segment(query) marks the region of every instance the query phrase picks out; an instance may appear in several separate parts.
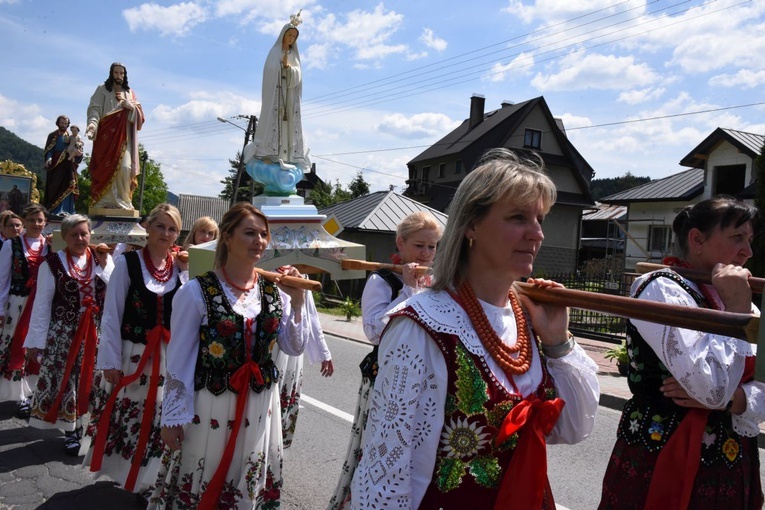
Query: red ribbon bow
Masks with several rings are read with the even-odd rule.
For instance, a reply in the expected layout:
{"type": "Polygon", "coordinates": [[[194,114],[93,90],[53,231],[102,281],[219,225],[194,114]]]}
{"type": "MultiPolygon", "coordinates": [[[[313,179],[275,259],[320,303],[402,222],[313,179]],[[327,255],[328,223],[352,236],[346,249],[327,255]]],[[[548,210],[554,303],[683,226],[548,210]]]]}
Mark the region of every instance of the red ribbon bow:
{"type": "Polygon", "coordinates": [[[559,397],[553,400],[543,401],[534,396],[515,405],[503,421],[494,444],[499,445],[523,427],[509,466],[504,475],[495,504],[495,510],[511,508],[518,509],[541,509],[546,490],[551,508],[555,508],[547,476],[546,436],[550,434],[565,404],[559,397]]]}

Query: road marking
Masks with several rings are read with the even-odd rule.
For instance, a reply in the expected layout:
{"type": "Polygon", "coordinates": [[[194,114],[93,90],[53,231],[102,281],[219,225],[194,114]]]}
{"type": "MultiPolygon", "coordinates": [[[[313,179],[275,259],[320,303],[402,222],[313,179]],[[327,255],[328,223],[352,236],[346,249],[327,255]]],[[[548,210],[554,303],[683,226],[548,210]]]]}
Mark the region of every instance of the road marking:
{"type": "Polygon", "coordinates": [[[301,401],[327,412],[344,420],[349,423],[353,423],[354,416],[348,413],[342,411],[329,405],[322,402],[314,399],[304,394],[301,394],[301,401]]]}

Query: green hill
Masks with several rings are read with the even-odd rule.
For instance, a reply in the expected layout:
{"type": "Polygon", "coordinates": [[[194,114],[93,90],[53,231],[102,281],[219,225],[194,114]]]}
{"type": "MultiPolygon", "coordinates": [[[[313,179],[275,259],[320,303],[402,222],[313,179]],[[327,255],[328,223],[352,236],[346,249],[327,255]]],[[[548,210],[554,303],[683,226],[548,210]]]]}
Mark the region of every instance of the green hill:
{"type": "Polygon", "coordinates": [[[10,160],[16,163],[22,164],[27,170],[35,173],[38,177],[38,183],[44,182],[44,154],[43,149],[32,144],[20,138],[9,130],[0,126],[0,161],[10,160]]]}

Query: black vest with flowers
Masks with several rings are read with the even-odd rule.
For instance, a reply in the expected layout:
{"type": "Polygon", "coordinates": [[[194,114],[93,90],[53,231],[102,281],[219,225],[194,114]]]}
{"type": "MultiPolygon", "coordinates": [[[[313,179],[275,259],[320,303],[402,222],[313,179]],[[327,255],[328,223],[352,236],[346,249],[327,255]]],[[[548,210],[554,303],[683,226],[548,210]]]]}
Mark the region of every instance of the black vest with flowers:
{"type": "MultiPolygon", "coordinates": [[[[625,405],[617,431],[617,436],[631,445],[639,445],[649,452],[654,453],[660,450],[667,442],[689,410],[677,405],[671,399],[664,397],[660,389],[664,379],[671,376],[670,372],[629,320],[627,326],[627,344],[630,361],[628,383],[633,396],[625,405]]],[[[713,411],[709,413],[701,451],[701,462],[706,465],[720,464],[729,467],[741,462],[742,442],[751,438],[742,438],[733,428],[731,414],[723,411],[713,411]]],[[[658,278],[668,278],[680,285],[696,302],[700,307],[709,308],[709,304],[703,295],[688,285],[686,281],[676,273],[671,271],[661,270],[653,273],[642,282],[633,295],[636,299],[652,281],[658,278]]]]}
{"type": "Polygon", "coordinates": [[[170,291],[160,296],[148,289],[144,281],[138,252],[134,251],[124,253],[130,281],[121,327],[121,338],[135,343],[146,344],[146,334],[159,323],[169,330],[172,310],[172,301],[181,284],[176,268],[174,268],[175,287],[170,291]],[[161,322],[157,319],[161,313],[161,322]]]}
{"type": "MultiPolygon", "coordinates": [[[[230,385],[230,378],[246,361],[244,338],[245,318],[233,310],[215,273],[211,271],[196,277],[201,288],[207,311],[208,324],[200,326],[200,341],[194,380],[195,391],[206,387],[212,394],[219,395],[228,390],[237,393],[230,385]]],[[[279,291],[275,284],[259,277],[258,283],[261,299],[261,312],[255,320],[254,343],[251,347],[251,359],[258,364],[265,384],[259,385],[253,376],[250,380],[250,386],[253,391],[258,393],[276,383],[279,379],[280,373],[272,357],[272,348],[278,337],[282,314],[282,304],[279,291]]]]}
{"type": "Polygon", "coordinates": [[[27,286],[30,275],[29,267],[27,261],[23,248],[21,236],[18,236],[12,239],[12,252],[11,273],[10,294],[20,296],[25,296],[29,295],[31,288],[27,286]]]}
{"type": "MultiPolygon", "coordinates": [[[[444,424],[441,431],[434,472],[420,508],[493,508],[504,473],[509,465],[522,428],[500,445],[495,445],[495,440],[504,419],[515,405],[524,400],[519,396],[510,394],[497,382],[483,359],[468,351],[457,336],[435,331],[428,326],[410,306],[393,315],[409,317],[428,333],[443,355],[447,366],[448,380],[447,397],[444,412],[444,424]]],[[[545,358],[539,350],[543,375],[541,384],[536,391],[536,396],[542,400],[551,400],[557,397],[552,378],[547,371],[545,358]]]]}

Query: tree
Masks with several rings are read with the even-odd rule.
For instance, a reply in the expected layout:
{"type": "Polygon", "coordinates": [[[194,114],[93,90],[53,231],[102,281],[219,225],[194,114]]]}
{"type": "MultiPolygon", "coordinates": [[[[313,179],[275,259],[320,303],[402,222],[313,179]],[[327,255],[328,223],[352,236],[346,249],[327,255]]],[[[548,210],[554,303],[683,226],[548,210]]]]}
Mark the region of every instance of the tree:
{"type": "MultiPolygon", "coordinates": [[[[759,277],[765,275],[765,235],[762,235],[762,227],[765,219],[760,218],[759,225],[755,225],[755,232],[761,233],[755,235],[752,245],[753,256],[750,260],[748,266],[753,275],[759,277]]],[[[753,171],[754,171],[757,184],[757,190],[754,204],[759,210],[761,215],[765,214],[765,144],[761,149],[760,155],[755,159],[753,171]]]]}
{"type": "Polygon", "coordinates": [[[593,199],[597,201],[603,198],[635,187],[651,181],[650,177],[640,177],[634,176],[630,171],[622,176],[613,178],[593,179],[590,186],[593,199]]]}
{"type": "MultiPolygon", "coordinates": [[[[146,152],[144,146],[139,144],[139,159],[142,167],[141,171],[145,172],[144,181],[143,203],[139,215],[146,215],[157,205],[167,201],[167,194],[168,188],[161,171],[161,164],[149,158],[143,165],[143,159],[146,152]]],[[[78,175],[78,185],[80,194],[74,207],[78,213],[87,214],[90,204],[91,175],[89,171],[90,156],[83,159],[85,167],[78,175]]],[[[138,184],[133,193],[132,200],[133,206],[137,211],[140,199],[140,180],[142,176],[138,175],[138,184]]]]}
{"type": "Polygon", "coordinates": [[[311,191],[308,197],[312,204],[320,209],[355,198],[350,191],[343,189],[338,179],[333,186],[327,183],[319,182],[311,191]]]}
{"type": "Polygon", "coordinates": [[[369,194],[370,190],[369,184],[364,180],[363,176],[362,171],[358,171],[355,177],[349,185],[349,190],[351,194],[351,198],[357,198],[369,194]]]}
{"type": "MultiPolygon", "coordinates": [[[[264,190],[264,184],[253,180],[243,167],[242,175],[240,179],[235,202],[243,201],[250,202],[252,197],[262,194],[264,190]],[[251,193],[251,184],[253,188],[251,193]]],[[[242,156],[241,152],[237,152],[234,159],[229,161],[230,165],[229,174],[220,182],[224,184],[224,188],[219,195],[219,197],[230,201],[233,195],[234,182],[236,178],[242,156]]]]}

